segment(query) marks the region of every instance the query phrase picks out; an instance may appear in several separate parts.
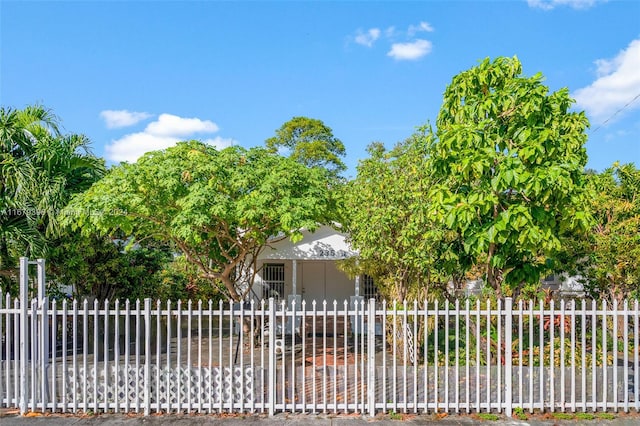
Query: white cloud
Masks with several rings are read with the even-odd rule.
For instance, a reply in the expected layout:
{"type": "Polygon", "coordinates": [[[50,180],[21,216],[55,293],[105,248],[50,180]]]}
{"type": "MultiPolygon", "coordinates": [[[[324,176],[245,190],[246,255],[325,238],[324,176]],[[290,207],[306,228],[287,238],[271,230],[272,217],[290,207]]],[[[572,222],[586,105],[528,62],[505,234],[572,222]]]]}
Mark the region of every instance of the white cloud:
{"type": "Polygon", "coordinates": [[[551,10],[559,6],[568,6],[575,9],[587,9],[593,6],[597,3],[606,1],[608,0],[527,0],[527,2],[530,7],[539,8],[545,10],[551,10]]]}
{"type": "Polygon", "coordinates": [[[410,25],[407,33],[408,33],[409,36],[412,36],[419,32],[432,32],[435,30],[434,29],[429,23],[425,22],[420,22],[420,24],[416,25],[410,25]]]}
{"type": "Polygon", "coordinates": [[[164,137],[141,132],[126,135],[106,146],[105,151],[108,158],[113,161],[119,162],[123,161],[134,162],[145,153],[149,151],[160,150],[165,149],[176,144],[179,140],[179,138],[167,136],[164,137]]]}
{"type": "Polygon", "coordinates": [[[396,34],[396,29],[394,26],[390,26],[385,30],[384,34],[386,38],[391,38],[395,36],[396,34]]]}
{"type": "MultiPolygon", "coordinates": [[[[613,59],[600,59],[595,62],[597,68],[596,72],[598,78],[589,86],[576,90],[572,96],[576,99],[577,105],[585,110],[589,116],[597,120],[605,120],[611,117],[640,94],[640,45],[640,38],[631,42],[627,48],[623,50],[613,59]]],[[[628,106],[627,109],[632,109],[640,107],[640,102],[636,101],[628,106]]]]}
{"type": "Polygon", "coordinates": [[[607,133],[605,136],[605,141],[609,142],[610,141],[623,137],[625,137],[631,134],[631,132],[627,130],[623,129],[616,131],[612,133],[607,133]]]}
{"type": "MultiPolygon", "coordinates": [[[[105,151],[108,158],[113,161],[118,162],[125,161],[134,162],[146,152],[165,149],[175,145],[178,141],[193,139],[194,134],[210,134],[218,131],[218,126],[211,121],[194,118],[184,118],[169,114],[161,114],[157,120],[148,124],[144,131],[128,134],[106,146],[105,151]]],[[[219,148],[223,148],[233,144],[235,140],[218,137],[205,139],[204,142],[219,148]]]]}
{"type": "Polygon", "coordinates": [[[374,42],[379,38],[381,33],[380,29],[376,28],[371,28],[366,32],[362,32],[360,29],[355,37],[355,42],[363,46],[372,47],[374,42]]]}
{"type": "Polygon", "coordinates": [[[418,39],[414,41],[406,43],[395,43],[391,46],[391,50],[386,54],[389,56],[397,60],[416,60],[430,53],[432,48],[432,42],[422,39],[418,39]]]}
{"type": "Polygon", "coordinates": [[[237,141],[231,138],[223,138],[219,136],[216,137],[212,139],[207,139],[203,141],[203,143],[214,146],[217,149],[223,149],[233,145],[237,145],[237,141]]]}
{"type": "Polygon", "coordinates": [[[406,31],[398,31],[395,26],[390,26],[382,30],[378,28],[372,28],[364,32],[359,29],[353,39],[356,43],[368,47],[372,47],[377,40],[382,40],[391,45],[387,55],[397,60],[416,60],[430,53],[432,49],[432,42],[424,39],[418,39],[414,38],[418,33],[435,31],[432,25],[425,21],[421,21],[416,25],[410,25],[406,31]],[[409,40],[405,42],[393,42],[399,39],[409,40]]]}
{"type": "Polygon", "coordinates": [[[127,110],[105,110],[100,112],[100,116],[105,122],[107,128],[119,128],[131,126],[149,118],[153,116],[151,114],[144,112],[131,112],[127,110]]]}
{"type": "Polygon", "coordinates": [[[218,131],[218,126],[214,123],[208,120],[203,121],[197,118],[184,118],[169,114],[161,114],[158,118],[158,120],[151,123],[146,127],[145,132],[157,136],[186,136],[195,133],[213,133],[218,131]]]}

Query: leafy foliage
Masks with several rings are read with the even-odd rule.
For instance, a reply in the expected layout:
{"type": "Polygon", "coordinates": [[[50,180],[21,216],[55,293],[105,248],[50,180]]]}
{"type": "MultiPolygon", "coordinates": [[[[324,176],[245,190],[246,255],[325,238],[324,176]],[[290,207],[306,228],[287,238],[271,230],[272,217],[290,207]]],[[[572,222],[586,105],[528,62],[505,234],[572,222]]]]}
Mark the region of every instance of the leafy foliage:
{"type": "Polygon", "coordinates": [[[549,268],[546,261],[561,250],[564,238],[570,233],[586,231],[590,225],[583,172],[587,157],[584,146],[588,122],[583,113],[570,112],[571,101],[566,88],[549,94],[540,74],[530,77],[521,76],[522,68],[518,59],[501,57],[493,61],[486,59],[479,65],[454,77],[444,94],[444,101],[437,120],[437,141],[431,147],[433,177],[439,181],[430,191],[433,210],[446,226],[460,236],[466,253],[485,266],[487,282],[500,292],[503,282],[514,290],[526,283],[538,283],[541,274],[549,268]]]}
{"type": "Polygon", "coordinates": [[[164,300],[217,300],[223,293],[218,286],[212,287],[211,282],[198,277],[197,270],[181,256],[175,257],[171,246],[152,240],[147,240],[141,245],[135,244],[130,248],[125,240],[112,238],[95,234],[83,235],[79,232],[66,232],[63,236],[52,242],[47,263],[48,267],[47,275],[50,280],[48,292],[51,296],[68,296],[61,293],[60,284],[72,287],[72,296],[94,298],[100,301],[120,299],[127,299],[131,300],[149,298],[164,300]]]}
{"type": "Polygon", "coordinates": [[[34,204],[38,201],[34,196],[34,190],[38,185],[36,177],[36,168],[32,160],[38,142],[44,139],[58,136],[57,118],[43,107],[33,106],[22,110],[0,107],[0,169],[0,267],[8,277],[11,273],[17,256],[21,253],[43,253],[45,248],[44,236],[37,229],[39,218],[34,204]]]}
{"type": "Polygon", "coordinates": [[[223,283],[227,297],[240,301],[250,289],[253,280],[252,267],[258,254],[267,246],[270,238],[277,236],[301,239],[301,229],[314,229],[321,223],[329,223],[332,204],[325,171],[315,168],[308,168],[292,160],[269,152],[262,148],[245,149],[237,146],[218,151],[213,147],[194,141],[181,143],[164,151],[148,153],[134,164],[122,164],[110,170],[106,177],[71,202],[70,211],[77,213],[67,218],[68,222],[88,232],[99,231],[105,233],[120,232],[138,239],[153,238],[171,245],[199,270],[201,276],[215,283],[223,283]]]}
{"type": "Polygon", "coordinates": [[[345,156],[345,148],[343,143],[333,135],[332,130],[319,120],[305,117],[295,117],[276,130],[276,135],[266,140],[266,146],[273,151],[283,148],[289,152],[292,159],[308,167],[322,167],[329,171],[332,175],[336,176],[347,168],[340,158],[345,156]]]}
{"type": "Polygon", "coordinates": [[[35,105],[21,110],[0,107],[0,276],[3,285],[12,291],[19,256],[41,257],[46,254],[52,240],[63,232],[60,226],[59,214],[73,194],[84,190],[104,174],[104,162],[89,152],[89,140],[81,135],[60,135],[58,120],[47,108],[35,105]]]}
{"type": "Polygon", "coordinates": [[[357,178],[346,185],[344,223],[352,245],[359,250],[357,265],[352,261],[343,263],[343,268],[353,273],[366,273],[374,278],[380,291],[386,298],[402,300],[408,296],[421,299],[445,294],[448,280],[460,281],[460,262],[469,261],[458,256],[462,247],[456,247],[455,234],[444,229],[429,212],[431,202],[428,195],[435,182],[430,171],[428,151],[433,141],[433,135],[429,128],[425,128],[389,152],[380,144],[372,144],[369,148],[370,157],[359,164],[357,178]]]}
{"type": "Polygon", "coordinates": [[[48,276],[56,282],[72,286],[74,296],[85,297],[94,297],[101,301],[122,298],[132,299],[150,297],[157,297],[163,294],[159,272],[173,258],[169,247],[155,244],[125,251],[125,242],[97,235],[82,235],[78,233],[68,233],[53,243],[48,260],[48,276]]]}
{"type": "Polygon", "coordinates": [[[587,175],[589,188],[591,192],[590,207],[596,223],[587,235],[577,235],[568,251],[568,255],[563,266],[582,275],[585,281],[585,288],[591,297],[620,300],[630,296],[636,298],[640,296],[640,171],[632,164],[621,165],[617,163],[600,174],[591,174],[587,175]],[[565,265],[574,263],[578,266],[572,270],[565,265]]]}

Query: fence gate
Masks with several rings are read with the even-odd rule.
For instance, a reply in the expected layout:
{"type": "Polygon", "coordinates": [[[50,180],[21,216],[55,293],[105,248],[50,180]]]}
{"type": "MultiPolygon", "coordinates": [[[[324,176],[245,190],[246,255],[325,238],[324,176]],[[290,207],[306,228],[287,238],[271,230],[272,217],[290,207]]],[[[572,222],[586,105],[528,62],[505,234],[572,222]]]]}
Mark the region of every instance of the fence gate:
{"type": "MultiPolygon", "coordinates": [[[[29,402],[34,403],[36,393],[42,396],[44,402],[49,396],[49,389],[48,362],[50,358],[49,349],[49,328],[47,315],[36,315],[35,312],[40,309],[46,312],[47,299],[44,297],[46,285],[45,270],[45,259],[39,259],[32,261],[25,257],[21,257],[19,282],[20,300],[14,301],[12,310],[9,296],[5,297],[4,315],[0,314],[0,330],[2,338],[2,349],[0,357],[0,406],[18,406],[22,414],[26,413],[29,402]],[[37,265],[36,282],[36,292],[37,299],[33,299],[29,309],[30,286],[29,265],[37,265]]],[[[0,297],[0,313],[3,307],[3,302],[0,297]]]]}

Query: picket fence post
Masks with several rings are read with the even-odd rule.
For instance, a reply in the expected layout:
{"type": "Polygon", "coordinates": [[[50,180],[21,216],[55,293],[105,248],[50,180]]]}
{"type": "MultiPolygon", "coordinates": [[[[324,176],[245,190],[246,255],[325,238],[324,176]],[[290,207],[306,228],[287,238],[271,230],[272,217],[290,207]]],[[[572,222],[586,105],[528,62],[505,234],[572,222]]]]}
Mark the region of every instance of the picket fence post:
{"type": "MultiPolygon", "coordinates": [[[[150,382],[151,376],[150,372],[151,364],[150,354],[151,350],[151,298],[144,298],[144,313],[145,331],[144,333],[145,339],[144,360],[145,358],[144,369],[144,379],[145,383],[144,402],[144,415],[149,417],[150,411],[151,400],[150,396],[151,390],[150,382]]],[[[140,335],[137,335],[136,339],[140,339],[140,335]]],[[[105,355],[105,359],[107,359],[107,355],[105,355]]]]}
{"type": "Polygon", "coordinates": [[[511,297],[506,297],[504,307],[505,315],[505,322],[504,326],[505,334],[505,348],[504,352],[505,362],[505,416],[512,417],[513,386],[512,363],[512,341],[513,325],[512,327],[513,319],[513,301],[511,297]]]}
{"type": "Polygon", "coordinates": [[[19,261],[20,265],[20,341],[19,345],[20,351],[20,399],[19,406],[21,415],[25,414],[27,410],[27,357],[29,337],[28,332],[28,268],[29,262],[27,257],[20,257],[19,261]]]}
{"type": "MultiPolygon", "coordinates": [[[[44,310],[49,302],[48,297],[45,301],[46,295],[46,286],[45,259],[39,258],[34,262],[37,266],[38,300],[44,310]]],[[[41,356],[48,368],[50,355],[49,352],[49,320],[48,315],[43,309],[43,314],[41,320],[41,325],[43,344],[41,348],[41,356]]],[[[48,378],[43,369],[43,379],[48,378]]],[[[46,380],[43,381],[47,384],[46,380]]]]}
{"type": "Polygon", "coordinates": [[[376,302],[374,298],[369,299],[367,331],[368,375],[367,392],[369,413],[371,417],[375,417],[376,412],[375,401],[375,377],[376,373],[375,356],[375,318],[376,302]]]}
{"type": "Polygon", "coordinates": [[[275,413],[275,397],[276,393],[275,388],[276,384],[275,380],[276,372],[276,368],[275,345],[276,321],[274,298],[269,298],[269,313],[268,334],[269,342],[268,346],[269,350],[268,359],[269,364],[268,371],[268,381],[267,386],[269,406],[269,416],[273,416],[275,413]]]}

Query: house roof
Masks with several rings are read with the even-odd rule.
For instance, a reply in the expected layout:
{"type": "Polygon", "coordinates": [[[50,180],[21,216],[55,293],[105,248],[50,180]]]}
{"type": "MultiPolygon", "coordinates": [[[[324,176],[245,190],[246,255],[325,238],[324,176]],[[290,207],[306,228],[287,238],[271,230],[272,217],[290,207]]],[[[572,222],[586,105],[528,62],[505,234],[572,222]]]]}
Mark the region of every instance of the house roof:
{"type": "Polygon", "coordinates": [[[275,259],[282,260],[336,260],[348,258],[358,254],[358,252],[350,247],[346,240],[346,235],[329,226],[323,225],[314,232],[302,231],[303,235],[303,239],[297,243],[292,243],[290,239],[286,238],[270,244],[261,254],[257,259],[261,260],[275,259]]]}

